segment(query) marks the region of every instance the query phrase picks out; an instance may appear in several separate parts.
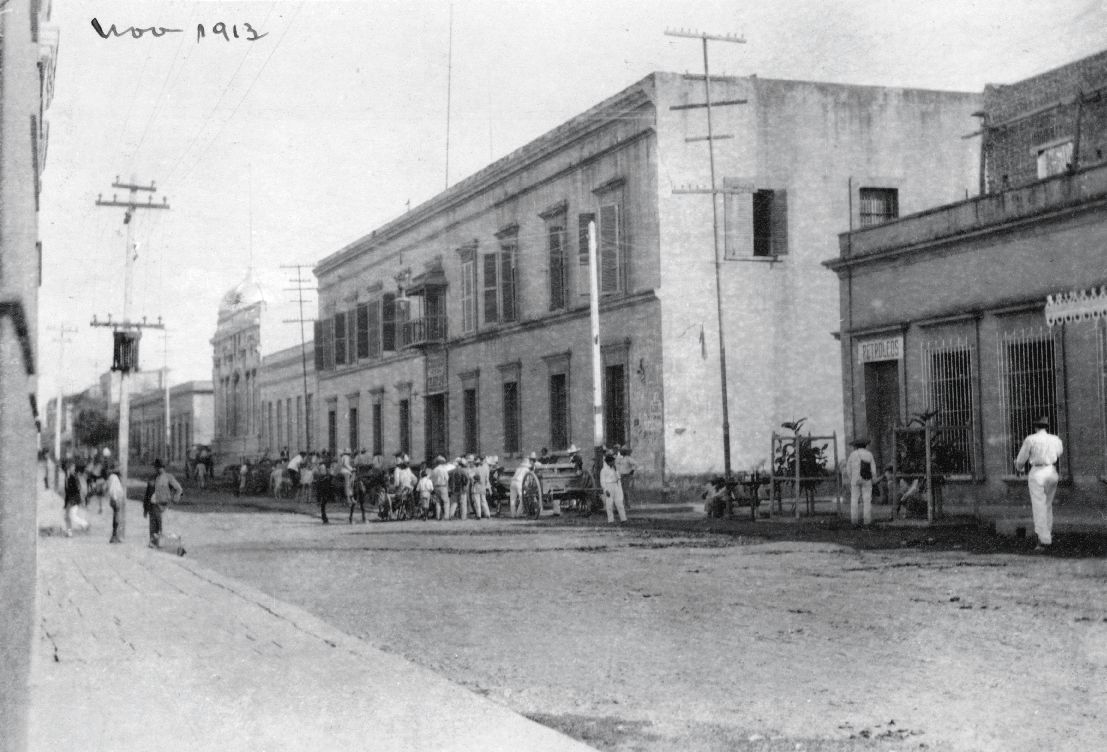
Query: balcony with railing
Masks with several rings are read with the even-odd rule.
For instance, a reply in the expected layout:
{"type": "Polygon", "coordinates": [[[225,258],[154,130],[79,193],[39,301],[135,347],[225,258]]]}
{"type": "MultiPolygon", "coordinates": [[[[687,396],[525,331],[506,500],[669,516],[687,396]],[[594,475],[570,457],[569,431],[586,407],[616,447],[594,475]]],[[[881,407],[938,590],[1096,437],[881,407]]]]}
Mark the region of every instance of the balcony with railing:
{"type": "Polygon", "coordinates": [[[428,345],[445,343],[447,336],[447,318],[443,315],[411,319],[403,324],[402,343],[403,347],[418,347],[428,345]]]}

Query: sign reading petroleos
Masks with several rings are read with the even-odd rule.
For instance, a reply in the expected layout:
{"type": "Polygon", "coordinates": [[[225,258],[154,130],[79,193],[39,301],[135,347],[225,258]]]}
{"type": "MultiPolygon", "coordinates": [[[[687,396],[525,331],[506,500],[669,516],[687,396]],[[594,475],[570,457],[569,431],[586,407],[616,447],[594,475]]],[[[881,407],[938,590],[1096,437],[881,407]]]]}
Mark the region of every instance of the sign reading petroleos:
{"type": "Polygon", "coordinates": [[[858,363],[863,363],[892,360],[901,360],[903,355],[903,338],[901,334],[896,336],[872,340],[858,342],[858,363]]]}
{"type": "Polygon", "coordinates": [[[445,351],[431,351],[426,354],[425,361],[426,384],[425,393],[429,395],[444,393],[448,386],[448,377],[446,355],[445,351]]]}

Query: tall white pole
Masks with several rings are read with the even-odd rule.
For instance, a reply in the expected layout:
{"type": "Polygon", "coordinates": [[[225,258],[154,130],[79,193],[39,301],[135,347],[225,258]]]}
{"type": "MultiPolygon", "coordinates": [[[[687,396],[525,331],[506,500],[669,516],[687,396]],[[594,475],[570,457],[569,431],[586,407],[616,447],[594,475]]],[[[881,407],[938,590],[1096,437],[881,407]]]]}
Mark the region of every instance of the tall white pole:
{"type": "Polygon", "coordinates": [[[588,227],[588,248],[592,360],[593,396],[593,445],[599,453],[604,442],[604,432],[602,394],[602,368],[599,321],[599,290],[597,260],[597,242],[595,221],[590,221],[588,227]]]}
{"type": "Polygon", "coordinates": [[[163,374],[165,405],[165,429],[164,433],[165,441],[164,461],[168,464],[172,458],[171,453],[171,431],[170,422],[171,418],[170,401],[169,373],[168,364],[168,331],[164,329],[164,359],[163,374]]]}

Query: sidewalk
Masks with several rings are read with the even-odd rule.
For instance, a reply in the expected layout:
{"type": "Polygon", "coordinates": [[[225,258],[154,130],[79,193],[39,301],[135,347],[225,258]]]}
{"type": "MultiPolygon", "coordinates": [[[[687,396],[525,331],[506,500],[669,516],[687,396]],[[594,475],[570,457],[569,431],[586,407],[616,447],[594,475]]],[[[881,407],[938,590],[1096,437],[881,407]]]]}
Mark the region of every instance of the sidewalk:
{"type": "Polygon", "coordinates": [[[38,502],[40,536],[38,550],[38,633],[33,656],[30,751],[107,750],[114,752],[233,750],[585,750],[590,748],[398,657],[384,653],[297,608],[209,570],[190,560],[147,548],[140,503],[129,502],[127,542],[109,546],[110,514],[90,513],[91,534],[59,535],[62,503],[53,492],[41,491],[38,502]]]}

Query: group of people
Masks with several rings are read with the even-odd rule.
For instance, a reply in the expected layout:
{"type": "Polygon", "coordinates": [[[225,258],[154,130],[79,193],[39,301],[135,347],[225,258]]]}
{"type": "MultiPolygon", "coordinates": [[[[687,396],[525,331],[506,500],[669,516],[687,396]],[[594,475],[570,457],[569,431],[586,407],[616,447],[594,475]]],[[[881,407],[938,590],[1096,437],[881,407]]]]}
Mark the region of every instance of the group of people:
{"type": "MultiPolygon", "coordinates": [[[[1014,463],[1016,472],[1026,472],[1036,541],[1035,553],[1047,553],[1052,545],[1053,505],[1059,477],[1056,466],[1063,453],[1063,441],[1049,431],[1050,423],[1047,416],[1042,416],[1032,423],[1033,432],[1024,439],[1014,463]]],[[[889,466],[878,480],[875,473],[876,461],[868,446],[868,439],[861,437],[853,442],[853,450],[845,461],[851,494],[851,523],[869,525],[873,522],[871,505],[874,486],[884,485],[884,493],[890,496],[893,476],[889,466]]],[[[910,484],[901,479],[896,490],[897,503],[893,516],[903,507],[909,510],[925,512],[924,490],[916,479],[910,484]]]]}
{"type": "MultiPolygon", "coordinates": [[[[367,521],[366,502],[388,519],[394,514],[393,503],[410,493],[417,504],[417,515],[425,519],[447,520],[456,517],[491,518],[490,502],[496,493],[496,478],[500,470],[496,457],[473,454],[448,459],[441,455],[421,464],[413,464],[405,453],[396,453],[392,466],[386,469],[382,458],[363,449],[356,453],[346,450],[335,457],[326,451],[289,453],[284,449],[270,472],[269,487],[275,498],[291,492],[298,501],[319,504],[322,523],[329,524],[328,505],[345,505],[348,523],[352,525],[359,510],[363,522],[367,521]]],[[[616,511],[621,522],[626,520],[626,494],[638,465],[631,456],[630,447],[605,448],[604,463],[599,478],[609,522],[614,522],[616,511]]],[[[510,480],[508,498],[511,517],[521,514],[523,480],[529,472],[536,471],[555,459],[543,448],[541,456],[533,451],[521,460],[510,480]]],[[[580,451],[574,444],[564,452],[580,474],[586,472],[580,451]]],[[[239,468],[239,493],[245,493],[249,467],[244,459],[239,468]]],[[[559,515],[561,510],[555,506],[552,514],[559,515]]]]}
{"type": "MultiPolygon", "coordinates": [[[[72,458],[64,463],[63,514],[65,536],[71,537],[74,531],[87,532],[91,526],[86,516],[95,505],[97,514],[103,514],[105,499],[112,513],[110,544],[123,543],[126,494],[117,466],[112,462],[111,451],[106,448],[84,460],[72,458]]],[[[163,533],[164,514],[169,505],[180,500],[183,490],[176,478],[165,470],[163,462],[155,458],[153,476],[148,480],[143,515],[149,519],[150,547],[159,547],[163,533]]]]}

